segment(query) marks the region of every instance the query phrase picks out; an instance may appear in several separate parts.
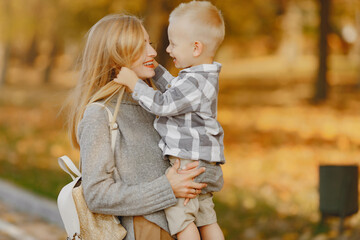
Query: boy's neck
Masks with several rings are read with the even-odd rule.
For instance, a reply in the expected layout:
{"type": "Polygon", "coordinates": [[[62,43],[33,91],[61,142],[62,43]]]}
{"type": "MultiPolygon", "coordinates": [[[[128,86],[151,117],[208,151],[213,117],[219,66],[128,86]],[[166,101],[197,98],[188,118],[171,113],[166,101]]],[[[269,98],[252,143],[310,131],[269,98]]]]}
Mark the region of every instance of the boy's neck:
{"type": "Polygon", "coordinates": [[[189,66],[192,67],[204,64],[212,64],[214,59],[212,58],[214,57],[209,57],[205,58],[197,59],[197,61],[195,61],[193,65],[189,66]]]}

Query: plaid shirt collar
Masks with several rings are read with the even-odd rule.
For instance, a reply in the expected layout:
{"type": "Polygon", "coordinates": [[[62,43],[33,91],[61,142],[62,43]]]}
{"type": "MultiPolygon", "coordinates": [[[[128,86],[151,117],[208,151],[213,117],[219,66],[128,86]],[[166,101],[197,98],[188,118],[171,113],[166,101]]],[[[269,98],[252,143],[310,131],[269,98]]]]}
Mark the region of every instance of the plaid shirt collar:
{"type": "Polygon", "coordinates": [[[213,64],[203,64],[184,69],[179,72],[179,77],[183,77],[185,74],[189,73],[193,73],[195,72],[200,73],[207,72],[207,73],[211,72],[216,73],[220,73],[221,68],[222,66],[221,64],[217,62],[213,62],[213,64]]]}

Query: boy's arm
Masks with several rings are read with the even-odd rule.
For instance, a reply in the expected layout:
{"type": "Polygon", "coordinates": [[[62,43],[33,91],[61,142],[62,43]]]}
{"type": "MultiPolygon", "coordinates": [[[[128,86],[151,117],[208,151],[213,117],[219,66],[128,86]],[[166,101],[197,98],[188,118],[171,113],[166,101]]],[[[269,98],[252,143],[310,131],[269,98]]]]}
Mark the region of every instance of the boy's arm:
{"type": "Polygon", "coordinates": [[[171,116],[193,111],[199,106],[202,94],[202,92],[197,87],[199,82],[193,77],[189,77],[185,79],[178,79],[177,86],[174,86],[168,89],[163,93],[150,87],[140,79],[138,79],[135,72],[126,67],[122,67],[117,77],[114,81],[120,84],[127,86],[133,93],[132,95],[135,100],[139,101],[139,104],[146,110],[154,114],[162,116],[171,116]]]}
{"type": "Polygon", "coordinates": [[[135,87],[136,84],[139,79],[134,71],[126,67],[122,67],[119,72],[117,76],[114,80],[117,83],[123,85],[127,87],[128,87],[132,92],[135,87]]]}
{"type": "Polygon", "coordinates": [[[205,167],[206,171],[195,178],[195,182],[200,182],[208,184],[206,185],[208,186],[203,189],[202,190],[202,194],[205,194],[209,192],[218,192],[222,189],[224,182],[222,169],[221,164],[218,164],[214,165],[208,162],[209,161],[199,160],[199,167],[205,167]]]}
{"type": "Polygon", "coordinates": [[[136,84],[132,95],[135,100],[139,101],[139,104],[146,110],[154,114],[161,116],[172,116],[194,111],[197,109],[200,104],[201,98],[202,93],[196,86],[197,79],[190,77],[183,81],[175,87],[168,89],[162,94],[159,90],[155,90],[142,81],[138,81],[136,84]]]}
{"type": "MultiPolygon", "coordinates": [[[[156,75],[153,78],[155,84],[158,89],[162,92],[166,91],[167,87],[172,79],[174,78],[164,67],[160,65],[154,60],[154,65],[156,65],[155,72],[156,75]]],[[[135,72],[126,67],[122,67],[114,81],[118,83],[126,86],[132,90],[130,91],[133,91],[138,80],[139,80],[135,72]]]]}
{"type": "Polygon", "coordinates": [[[168,72],[162,65],[158,65],[155,69],[155,76],[153,77],[154,83],[158,89],[162,92],[166,91],[167,88],[166,87],[171,81],[171,80],[175,78],[175,77],[168,72]]]}

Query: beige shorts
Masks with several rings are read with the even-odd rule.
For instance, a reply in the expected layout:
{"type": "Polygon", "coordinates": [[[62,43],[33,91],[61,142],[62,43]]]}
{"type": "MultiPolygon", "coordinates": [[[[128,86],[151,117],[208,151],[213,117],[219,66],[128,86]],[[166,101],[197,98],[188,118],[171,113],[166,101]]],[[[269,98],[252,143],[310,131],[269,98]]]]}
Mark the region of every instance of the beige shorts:
{"type": "MultiPolygon", "coordinates": [[[[193,222],[199,227],[215,223],[217,222],[216,211],[215,213],[212,193],[205,194],[200,194],[197,198],[191,199],[184,207],[184,198],[179,198],[177,204],[165,210],[165,212],[167,219],[171,235],[175,235],[185,229],[189,224],[193,222]]],[[[181,167],[195,160],[181,159],[181,167]]],[[[173,166],[174,161],[171,157],[170,161],[173,166]]]]}

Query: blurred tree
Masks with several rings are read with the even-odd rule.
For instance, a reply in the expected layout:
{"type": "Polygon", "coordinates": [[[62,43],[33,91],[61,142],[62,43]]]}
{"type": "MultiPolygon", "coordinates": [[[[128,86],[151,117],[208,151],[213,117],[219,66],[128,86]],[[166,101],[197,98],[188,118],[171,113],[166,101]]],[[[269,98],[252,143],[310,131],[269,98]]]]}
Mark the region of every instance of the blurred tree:
{"type": "Polygon", "coordinates": [[[34,35],[30,41],[30,44],[27,50],[24,54],[24,59],[23,57],[24,64],[26,64],[28,66],[33,66],[37,56],[38,56],[39,52],[38,46],[39,44],[38,42],[38,38],[37,34],[34,34],[34,35]]]}
{"type": "Polygon", "coordinates": [[[35,40],[38,35],[42,40],[47,42],[48,49],[46,51],[46,61],[43,76],[43,83],[47,83],[51,82],[51,75],[56,63],[57,58],[64,52],[67,44],[73,44],[84,38],[85,34],[94,23],[104,16],[110,13],[114,0],[90,1],[79,0],[75,2],[68,0],[61,1],[53,0],[49,0],[45,3],[41,0],[42,5],[38,7],[37,15],[39,19],[47,19],[48,21],[39,23],[38,27],[42,31],[35,31],[35,40]]]}
{"type": "Polygon", "coordinates": [[[168,22],[169,15],[174,8],[184,1],[178,0],[169,1],[167,0],[147,0],[146,7],[144,14],[146,16],[144,24],[150,36],[151,40],[155,43],[157,52],[158,54],[157,58],[158,62],[167,68],[170,67],[171,60],[166,50],[169,43],[168,38],[167,32],[168,22]]]}
{"type": "MultiPolygon", "coordinates": [[[[120,13],[125,12],[145,17],[144,23],[153,42],[157,43],[158,61],[169,68],[170,59],[165,50],[168,44],[167,33],[168,17],[170,12],[181,2],[186,2],[190,0],[134,0],[130,1],[122,0],[31,0],[0,0],[0,22],[1,32],[7,33],[1,35],[1,65],[5,66],[0,69],[0,81],[4,81],[9,61],[2,59],[16,58],[15,64],[19,64],[36,67],[43,75],[43,82],[50,81],[51,71],[54,67],[59,56],[64,53],[75,55],[73,49],[81,50],[83,37],[92,25],[104,16],[110,13],[120,13]],[[10,10],[5,7],[10,5],[10,10]],[[9,37],[9,41],[5,40],[9,37]]],[[[231,49],[229,57],[242,57],[261,56],[275,53],[285,41],[290,42],[288,35],[305,34],[307,38],[304,42],[304,50],[311,54],[316,48],[312,45],[317,34],[317,19],[314,13],[316,8],[315,3],[323,3],[322,24],[324,19],[330,17],[323,14],[329,6],[330,1],[310,0],[272,0],[268,1],[258,0],[247,1],[243,0],[210,0],[222,11],[226,25],[226,36],[224,44],[228,44],[231,49]],[[288,32],[284,34],[282,23],[286,25],[286,14],[293,16],[297,15],[296,31],[288,24],[288,32]],[[295,3],[297,8],[290,8],[291,3],[295,3]]],[[[319,66],[319,72],[315,87],[314,98],[319,98],[327,92],[327,83],[323,81],[324,71],[320,71],[326,68],[326,61],[322,61],[319,66]]],[[[349,10],[337,6],[332,15],[336,14],[336,18],[331,19],[335,28],[340,29],[339,16],[350,15],[349,10]]],[[[319,42],[321,53],[320,59],[324,59],[324,44],[319,42]]],[[[321,41],[326,41],[326,36],[321,35],[321,41]]],[[[345,0],[337,0],[337,4],[345,0]]],[[[291,51],[296,49],[288,46],[291,51]]],[[[324,29],[323,24],[319,29],[324,29]]],[[[303,54],[299,49],[298,54],[303,54]]]]}
{"type": "Polygon", "coordinates": [[[43,83],[50,83],[51,79],[51,75],[55,64],[56,58],[60,52],[61,47],[65,39],[60,35],[64,33],[64,29],[61,29],[60,26],[62,19],[61,13],[63,12],[62,6],[56,1],[50,0],[51,5],[47,6],[46,10],[42,8],[44,6],[39,6],[42,11],[42,15],[47,15],[47,18],[52,20],[50,25],[46,26],[48,27],[46,35],[46,38],[49,42],[49,48],[47,52],[47,59],[45,64],[45,68],[43,74],[43,83]]]}
{"type": "Polygon", "coordinates": [[[5,44],[4,49],[2,63],[1,70],[0,83],[0,87],[5,84],[6,84],[8,67],[10,58],[10,53],[11,45],[9,41],[8,40],[5,44]]]}
{"type": "Polygon", "coordinates": [[[48,59],[45,70],[44,69],[43,82],[46,83],[50,83],[51,79],[51,74],[53,70],[56,60],[56,58],[59,54],[61,51],[63,43],[63,39],[59,39],[58,35],[56,34],[54,34],[52,40],[51,49],[48,55],[48,59]]]}
{"type": "Polygon", "coordinates": [[[355,44],[355,50],[354,50],[357,61],[358,70],[357,75],[358,73],[358,86],[360,89],[360,4],[358,0],[356,6],[356,10],[355,20],[356,24],[355,24],[357,31],[357,38],[355,44]]]}
{"type": "Polygon", "coordinates": [[[268,1],[258,0],[247,1],[243,0],[229,0],[225,1],[221,0],[213,0],[214,4],[222,11],[224,17],[226,28],[226,33],[225,42],[234,39],[238,46],[234,46],[234,50],[238,47],[241,51],[238,52],[244,56],[249,56],[253,54],[252,51],[259,55],[270,54],[274,52],[279,46],[281,34],[278,17],[285,13],[286,0],[272,0],[268,1]]]}
{"type": "Polygon", "coordinates": [[[11,13],[12,9],[9,1],[2,1],[2,10],[3,8],[2,14],[3,18],[9,20],[5,23],[7,24],[2,24],[1,28],[3,28],[3,33],[5,33],[3,39],[2,38],[3,44],[3,54],[1,62],[0,75],[0,87],[5,84],[6,84],[7,80],[7,77],[8,67],[10,59],[11,43],[10,35],[12,21],[11,17],[12,15],[11,13]]]}
{"type": "Polygon", "coordinates": [[[279,17],[282,35],[281,39],[279,44],[278,53],[284,60],[285,66],[290,70],[292,70],[296,63],[297,59],[303,52],[303,22],[303,18],[300,7],[296,3],[295,1],[287,1],[286,3],[283,1],[279,1],[281,2],[284,10],[281,17],[279,17]]]}
{"type": "Polygon", "coordinates": [[[24,51],[23,63],[28,66],[34,66],[35,61],[39,54],[40,54],[39,45],[40,36],[39,32],[41,28],[42,24],[42,19],[44,8],[43,3],[39,0],[33,0],[27,4],[29,5],[27,6],[30,11],[28,11],[28,18],[27,16],[28,22],[27,27],[29,32],[28,35],[28,41],[29,43],[27,47],[24,51]]]}
{"type": "Polygon", "coordinates": [[[327,38],[329,30],[329,20],[331,0],[320,0],[320,25],[319,48],[319,59],[318,74],[317,79],[315,83],[315,93],[313,99],[315,103],[322,102],[320,101],[326,100],[327,96],[328,88],[327,71],[328,67],[327,65],[328,49],[328,45],[327,38]]]}
{"type": "Polygon", "coordinates": [[[166,66],[167,62],[165,53],[164,48],[166,44],[167,40],[167,33],[166,35],[167,27],[167,21],[170,10],[164,0],[147,0],[146,7],[144,13],[145,17],[144,22],[145,27],[147,30],[151,40],[158,53],[157,57],[157,61],[162,65],[166,66]]]}

